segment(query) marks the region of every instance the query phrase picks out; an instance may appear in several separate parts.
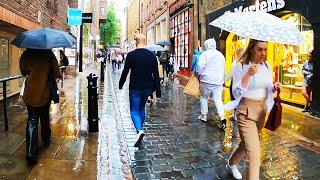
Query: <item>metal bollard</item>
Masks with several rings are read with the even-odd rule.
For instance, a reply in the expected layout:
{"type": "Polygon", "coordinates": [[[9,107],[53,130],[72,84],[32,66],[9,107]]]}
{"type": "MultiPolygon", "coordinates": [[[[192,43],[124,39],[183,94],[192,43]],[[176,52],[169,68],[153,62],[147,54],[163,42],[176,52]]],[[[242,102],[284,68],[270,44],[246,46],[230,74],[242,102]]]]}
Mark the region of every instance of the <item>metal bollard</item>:
{"type": "Polygon", "coordinates": [[[100,81],[103,82],[104,82],[104,75],[105,61],[105,57],[104,60],[101,61],[100,74],[100,81]]]}
{"type": "Polygon", "coordinates": [[[93,132],[97,132],[99,131],[98,124],[98,119],[99,121],[98,114],[98,102],[97,83],[97,79],[98,77],[94,74],[91,73],[88,77],[87,75],[88,83],[88,121],[89,127],[88,129],[89,133],[93,132]]]}

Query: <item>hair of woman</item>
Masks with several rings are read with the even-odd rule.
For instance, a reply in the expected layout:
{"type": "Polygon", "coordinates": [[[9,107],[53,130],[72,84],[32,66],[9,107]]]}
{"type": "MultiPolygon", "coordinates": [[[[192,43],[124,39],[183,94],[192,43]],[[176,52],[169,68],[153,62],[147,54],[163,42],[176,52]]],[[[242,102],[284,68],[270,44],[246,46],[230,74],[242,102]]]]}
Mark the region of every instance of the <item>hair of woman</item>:
{"type": "Polygon", "coordinates": [[[252,56],[252,51],[257,43],[262,42],[266,42],[264,41],[257,40],[253,39],[250,39],[248,46],[241,57],[239,58],[239,62],[241,62],[243,64],[249,64],[250,60],[251,62],[252,56]]]}

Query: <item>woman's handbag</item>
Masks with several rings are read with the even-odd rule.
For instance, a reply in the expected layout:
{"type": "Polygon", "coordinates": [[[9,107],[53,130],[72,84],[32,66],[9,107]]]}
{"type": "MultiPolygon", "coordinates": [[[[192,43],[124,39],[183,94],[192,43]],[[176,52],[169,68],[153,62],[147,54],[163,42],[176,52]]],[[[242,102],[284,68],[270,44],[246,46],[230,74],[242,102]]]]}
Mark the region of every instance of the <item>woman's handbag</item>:
{"type": "Polygon", "coordinates": [[[184,89],[184,92],[187,94],[197,98],[200,98],[200,84],[199,80],[194,73],[190,78],[187,84],[184,89]]]}
{"type": "Polygon", "coordinates": [[[265,125],[265,128],[269,130],[274,131],[281,125],[282,114],[282,110],[281,99],[279,95],[280,95],[280,90],[278,87],[277,91],[277,95],[275,99],[274,100],[275,102],[271,111],[268,117],[267,121],[265,125]]]}

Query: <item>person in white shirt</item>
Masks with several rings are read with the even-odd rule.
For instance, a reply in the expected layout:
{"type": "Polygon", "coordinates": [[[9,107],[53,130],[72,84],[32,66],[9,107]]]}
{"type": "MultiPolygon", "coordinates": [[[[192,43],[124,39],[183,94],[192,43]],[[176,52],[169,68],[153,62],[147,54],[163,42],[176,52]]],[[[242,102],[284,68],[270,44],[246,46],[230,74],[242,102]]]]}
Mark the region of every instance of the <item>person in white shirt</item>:
{"type": "Polygon", "coordinates": [[[225,58],[223,54],[216,49],[216,41],[213,39],[209,39],[204,42],[204,52],[200,55],[197,68],[196,69],[196,73],[199,78],[200,82],[200,98],[201,114],[199,117],[199,119],[205,122],[207,121],[208,107],[208,99],[211,93],[213,93],[213,98],[216,109],[218,114],[221,121],[221,125],[220,128],[224,130],[226,127],[226,120],[224,114],[224,110],[222,98],[223,86],[224,82],[225,66],[225,58]]]}
{"type": "Polygon", "coordinates": [[[168,66],[168,71],[171,76],[173,75],[174,71],[174,66],[173,68],[174,64],[174,56],[175,55],[171,54],[169,59],[168,66]]]}
{"type": "Polygon", "coordinates": [[[240,60],[241,63],[238,63],[235,68],[234,77],[233,95],[234,95],[238,104],[236,113],[241,141],[238,147],[231,155],[226,166],[228,170],[235,179],[242,179],[242,176],[236,165],[246,156],[247,160],[246,179],[253,180],[259,180],[260,164],[260,149],[259,134],[264,125],[266,112],[271,110],[274,102],[273,99],[273,94],[277,88],[281,88],[281,83],[273,83],[271,73],[271,69],[266,62],[267,43],[262,41],[251,39],[248,46],[240,60]]]}

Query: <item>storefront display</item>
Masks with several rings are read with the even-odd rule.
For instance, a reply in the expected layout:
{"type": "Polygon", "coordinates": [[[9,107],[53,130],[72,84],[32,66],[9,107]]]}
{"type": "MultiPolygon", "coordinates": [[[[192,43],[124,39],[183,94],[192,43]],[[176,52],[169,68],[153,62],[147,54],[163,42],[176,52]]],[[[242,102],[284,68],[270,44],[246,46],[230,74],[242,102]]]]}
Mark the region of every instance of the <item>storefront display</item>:
{"type": "Polygon", "coordinates": [[[299,14],[295,13],[291,13],[281,18],[295,24],[301,32],[304,37],[304,43],[299,46],[295,46],[279,44],[276,43],[274,47],[275,55],[274,59],[277,64],[276,64],[279,68],[279,81],[283,84],[283,88],[282,99],[292,102],[300,104],[305,104],[305,99],[302,94],[302,86],[304,79],[302,72],[302,67],[305,62],[309,59],[309,54],[313,49],[313,33],[311,25],[304,17],[299,14]]]}
{"type": "Polygon", "coordinates": [[[3,78],[8,77],[9,75],[9,51],[8,46],[9,48],[9,43],[8,39],[1,37],[0,38],[0,79],[3,78]]]}

